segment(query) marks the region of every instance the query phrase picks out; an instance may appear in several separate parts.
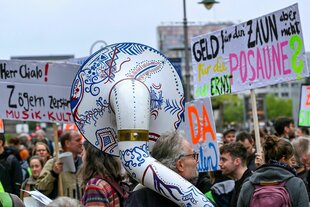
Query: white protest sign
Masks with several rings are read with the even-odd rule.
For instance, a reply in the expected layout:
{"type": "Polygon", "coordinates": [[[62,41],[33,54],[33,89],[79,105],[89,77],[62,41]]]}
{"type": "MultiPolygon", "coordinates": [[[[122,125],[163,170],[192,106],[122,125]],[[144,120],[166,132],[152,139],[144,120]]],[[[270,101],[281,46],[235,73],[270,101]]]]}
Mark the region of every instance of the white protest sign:
{"type": "Polygon", "coordinates": [[[59,154],[59,158],[60,160],[63,164],[63,172],[75,172],[76,170],[73,158],[72,152],[66,152],[59,154]]]}
{"type": "Polygon", "coordinates": [[[213,113],[210,98],[206,98],[204,99],[199,99],[192,102],[186,103],[185,117],[186,135],[187,139],[192,145],[194,150],[199,153],[199,158],[197,168],[199,172],[215,171],[219,169],[219,151],[216,138],[216,129],[214,123],[213,113]]]}
{"type": "Polygon", "coordinates": [[[0,118],[0,133],[4,133],[4,123],[3,119],[0,118]]]}
{"type": "Polygon", "coordinates": [[[301,126],[310,127],[310,85],[303,85],[301,86],[300,103],[300,108],[299,113],[298,126],[301,126]]]}
{"type": "Polygon", "coordinates": [[[293,80],[300,79],[309,75],[307,67],[306,57],[299,13],[297,4],[258,18],[250,20],[246,22],[211,33],[202,35],[192,38],[192,58],[195,90],[194,92],[195,98],[204,97],[209,97],[242,91],[293,80]]]}
{"type": "Polygon", "coordinates": [[[56,86],[51,85],[47,86],[42,86],[37,84],[11,83],[0,82],[0,93],[2,97],[1,102],[0,110],[0,114],[1,118],[6,119],[18,120],[27,121],[50,122],[72,123],[73,119],[70,108],[69,99],[70,101],[70,87],[56,86]]]}
{"type": "Polygon", "coordinates": [[[48,62],[43,62],[24,60],[0,60],[0,93],[3,97],[0,101],[0,117],[4,119],[45,122],[74,123],[69,103],[70,97],[70,93],[73,80],[79,68],[79,65],[75,64],[54,63],[48,62]]]}
{"type": "Polygon", "coordinates": [[[51,85],[64,86],[71,87],[75,76],[80,66],[76,64],[65,64],[46,62],[39,62],[20,60],[0,60],[0,82],[26,83],[33,84],[47,85],[51,85]]]}
{"type": "MultiPolygon", "coordinates": [[[[40,192],[36,190],[30,191],[25,190],[21,189],[22,191],[26,192],[31,195],[31,197],[35,199],[35,200],[39,202],[40,203],[34,204],[36,205],[42,206],[41,205],[41,203],[44,207],[45,206],[52,202],[52,200],[40,192]]],[[[32,201],[29,202],[32,204],[33,204],[35,203],[32,201]]]]}

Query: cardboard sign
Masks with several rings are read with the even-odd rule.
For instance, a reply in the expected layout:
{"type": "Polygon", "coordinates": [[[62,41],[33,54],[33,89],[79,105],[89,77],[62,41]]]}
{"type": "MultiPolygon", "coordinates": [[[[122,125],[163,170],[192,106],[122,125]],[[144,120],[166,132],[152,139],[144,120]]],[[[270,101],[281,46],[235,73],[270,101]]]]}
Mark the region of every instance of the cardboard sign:
{"type": "Polygon", "coordinates": [[[18,120],[27,121],[50,122],[73,123],[72,113],[71,112],[69,103],[70,93],[71,87],[56,86],[52,86],[44,87],[37,84],[7,83],[0,83],[0,93],[2,97],[0,107],[0,117],[4,119],[18,120]]]}
{"type": "Polygon", "coordinates": [[[14,60],[0,60],[0,93],[2,97],[0,101],[0,117],[6,119],[27,121],[48,122],[73,123],[73,118],[71,112],[69,101],[70,99],[70,93],[73,80],[79,68],[79,65],[73,64],[39,62],[14,60]]]}
{"type": "Polygon", "coordinates": [[[204,97],[210,97],[224,94],[228,94],[293,80],[300,79],[309,75],[307,67],[306,56],[299,13],[297,4],[258,18],[249,20],[249,21],[211,33],[202,35],[192,38],[191,49],[193,67],[194,81],[194,92],[195,98],[204,97]]]}
{"type": "Polygon", "coordinates": [[[196,100],[192,102],[186,103],[185,120],[186,132],[186,136],[188,140],[193,146],[194,150],[199,153],[199,159],[197,168],[199,172],[214,171],[219,169],[219,151],[216,139],[216,129],[214,123],[213,113],[210,98],[196,100]]]}
{"type": "Polygon", "coordinates": [[[0,119],[0,133],[4,133],[4,124],[3,119],[0,119]]]}
{"type": "Polygon", "coordinates": [[[300,101],[300,106],[298,122],[298,126],[301,126],[310,127],[310,85],[303,85],[301,86],[300,101]]]}
{"type": "Polygon", "coordinates": [[[76,64],[67,64],[44,62],[40,62],[20,60],[0,60],[0,82],[24,83],[27,84],[39,84],[43,86],[51,85],[71,87],[74,78],[80,66],[76,64]]]}

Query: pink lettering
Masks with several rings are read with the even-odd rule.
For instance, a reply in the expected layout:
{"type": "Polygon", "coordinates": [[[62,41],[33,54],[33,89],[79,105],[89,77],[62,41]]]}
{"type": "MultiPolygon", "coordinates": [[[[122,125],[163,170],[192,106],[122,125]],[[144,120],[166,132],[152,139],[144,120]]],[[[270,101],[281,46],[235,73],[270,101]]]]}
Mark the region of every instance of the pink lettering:
{"type": "Polygon", "coordinates": [[[52,121],[55,121],[56,120],[54,116],[53,112],[48,112],[48,119],[52,121]]]}
{"type": "Polygon", "coordinates": [[[243,84],[246,80],[247,76],[247,62],[246,55],[245,51],[241,51],[240,54],[240,73],[242,82],[243,84]],[[244,72],[242,72],[242,68],[244,65],[244,72]]]}
{"type": "MultiPolygon", "coordinates": [[[[233,75],[233,72],[237,70],[238,66],[238,58],[237,54],[233,53],[231,53],[230,55],[229,53],[229,58],[230,70],[230,74],[233,75]],[[236,63],[234,67],[233,65],[233,59],[234,59],[236,63]]],[[[233,83],[233,79],[231,79],[231,86],[233,83]]]]}
{"type": "Polygon", "coordinates": [[[273,68],[274,74],[272,75],[276,76],[276,67],[278,70],[280,76],[282,73],[281,68],[280,57],[280,53],[279,44],[277,44],[275,48],[274,44],[272,47],[272,52],[273,68]],[[277,63],[277,68],[275,64],[277,63]]]}
{"type": "MultiPolygon", "coordinates": [[[[269,80],[277,76],[288,75],[292,73],[291,69],[285,67],[285,62],[288,58],[288,56],[285,52],[284,47],[288,44],[288,40],[280,43],[276,43],[273,45],[268,45],[264,47],[258,47],[254,49],[250,49],[247,51],[240,51],[239,54],[235,53],[229,54],[230,74],[237,78],[240,73],[240,82],[244,83],[251,82],[256,82],[256,80],[262,80],[266,79],[269,80]],[[236,76],[234,73],[238,72],[239,69],[239,74],[236,76]]],[[[234,80],[232,78],[231,82],[234,80]]]]}
{"type": "Polygon", "coordinates": [[[250,60],[250,57],[252,57],[254,61],[254,55],[255,57],[254,51],[250,49],[248,52],[248,62],[252,71],[252,77],[248,80],[252,81],[256,79],[256,73],[255,69],[252,64],[250,60]]]}
{"type": "Polygon", "coordinates": [[[262,78],[265,78],[263,71],[263,67],[262,58],[260,52],[260,48],[257,48],[257,55],[256,53],[257,57],[257,61],[256,59],[257,63],[257,70],[256,68],[257,72],[257,78],[258,80],[260,76],[259,72],[260,73],[261,70],[262,78]]]}
{"type": "Polygon", "coordinates": [[[285,63],[284,63],[287,58],[288,60],[288,56],[283,52],[283,46],[284,48],[287,44],[288,46],[288,41],[283,41],[285,42],[281,42],[280,45],[282,57],[283,75],[284,73],[284,75],[291,74],[291,70],[290,68],[286,69],[285,68],[285,63]]]}

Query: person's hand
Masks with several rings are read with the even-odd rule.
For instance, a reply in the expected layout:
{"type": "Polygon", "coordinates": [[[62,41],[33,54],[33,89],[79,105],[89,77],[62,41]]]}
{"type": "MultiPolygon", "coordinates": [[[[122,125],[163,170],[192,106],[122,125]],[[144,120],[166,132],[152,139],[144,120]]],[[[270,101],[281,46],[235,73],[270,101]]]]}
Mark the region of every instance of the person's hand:
{"type": "Polygon", "coordinates": [[[255,153],[255,164],[257,168],[264,164],[263,155],[262,153],[255,153]]]}
{"type": "Polygon", "coordinates": [[[60,174],[63,170],[63,164],[60,160],[56,160],[58,161],[55,161],[53,166],[53,170],[56,174],[60,174]]]}

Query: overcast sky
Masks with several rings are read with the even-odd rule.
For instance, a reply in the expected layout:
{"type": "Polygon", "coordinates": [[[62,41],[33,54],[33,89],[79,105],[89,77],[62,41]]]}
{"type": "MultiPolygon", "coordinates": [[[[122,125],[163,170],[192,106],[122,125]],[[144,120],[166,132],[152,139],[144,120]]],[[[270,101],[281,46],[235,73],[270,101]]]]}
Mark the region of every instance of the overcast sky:
{"type": "MultiPolygon", "coordinates": [[[[142,43],[157,48],[157,44],[156,27],[163,23],[176,22],[182,22],[183,18],[183,0],[105,0],[2,0],[0,4],[1,15],[0,50],[0,59],[8,59],[12,56],[55,55],[73,55],[77,57],[89,56],[90,47],[96,40],[103,40],[109,44],[121,42],[133,42],[142,43]]],[[[231,21],[235,23],[243,22],[275,11],[291,5],[295,3],[299,3],[299,10],[306,52],[310,52],[310,0],[298,0],[298,1],[286,0],[217,0],[221,2],[215,5],[211,10],[207,10],[195,0],[187,0],[187,18],[189,22],[214,22],[231,21]]]]}

